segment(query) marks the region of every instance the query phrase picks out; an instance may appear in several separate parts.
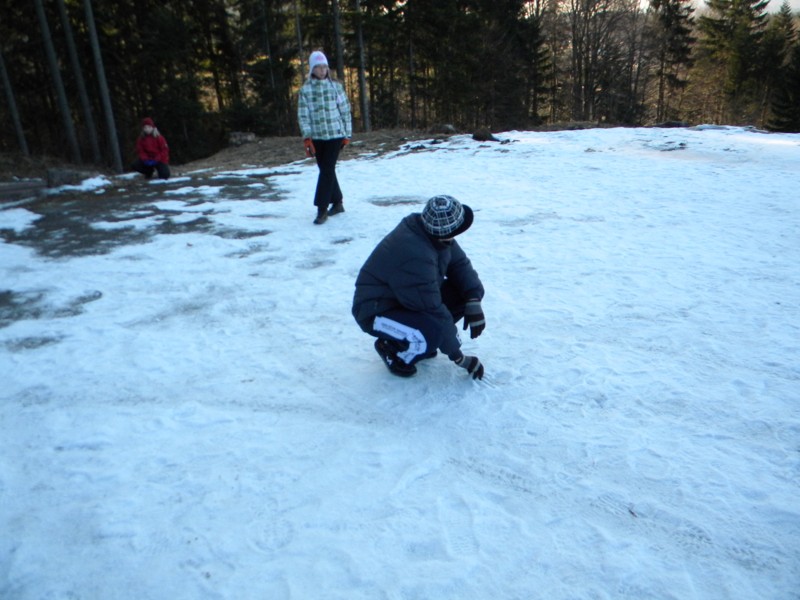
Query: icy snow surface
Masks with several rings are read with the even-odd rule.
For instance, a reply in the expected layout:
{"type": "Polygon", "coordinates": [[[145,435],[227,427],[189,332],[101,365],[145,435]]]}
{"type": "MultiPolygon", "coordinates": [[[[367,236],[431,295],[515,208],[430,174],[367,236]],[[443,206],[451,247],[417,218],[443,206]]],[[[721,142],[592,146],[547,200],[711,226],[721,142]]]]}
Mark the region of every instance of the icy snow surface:
{"type": "Polygon", "coordinates": [[[317,171],[310,159],[275,169],[245,169],[202,181],[189,174],[172,182],[102,181],[104,193],[71,190],[0,210],[0,595],[4,599],[398,599],[464,600],[699,599],[800,599],[800,136],[701,126],[694,129],[612,129],[546,133],[506,132],[497,136],[508,143],[479,143],[464,135],[439,144],[415,142],[390,155],[341,162],[338,169],[347,212],[315,227],[312,200],[317,171]],[[474,382],[442,356],[423,363],[410,381],[391,376],[349,314],[355,275],[374,245],[404,217],[437,193],[452,194],[475,209],[475,225],[459,239],[485,283],[486,332],[463,346],[486,363],[486,381],[474,382]],[[112,195],[114,186],[132,186],[140,198],[112,195]]]}

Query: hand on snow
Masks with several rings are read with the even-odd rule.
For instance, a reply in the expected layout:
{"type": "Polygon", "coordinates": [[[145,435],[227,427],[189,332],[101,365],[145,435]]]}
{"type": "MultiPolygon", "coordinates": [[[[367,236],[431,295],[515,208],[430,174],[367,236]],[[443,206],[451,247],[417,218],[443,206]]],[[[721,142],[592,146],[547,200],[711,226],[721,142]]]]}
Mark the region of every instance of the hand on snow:
{"type": "Polygon", "coordinates": [[[468,300],[465,306],[463,330],[466,330],[469,325],[470,329],[470,333],[471,339],[474,339],[481,335],[485,327],[485,317],[479,300],[468,300]]]}
{"type": "Polygon", "coordinates": [[[484,368],[477,356],[462,355],[460,358],[454,361],[456,365],[463,368],[475,379],[481,380],[484,375],[484,368]]]}

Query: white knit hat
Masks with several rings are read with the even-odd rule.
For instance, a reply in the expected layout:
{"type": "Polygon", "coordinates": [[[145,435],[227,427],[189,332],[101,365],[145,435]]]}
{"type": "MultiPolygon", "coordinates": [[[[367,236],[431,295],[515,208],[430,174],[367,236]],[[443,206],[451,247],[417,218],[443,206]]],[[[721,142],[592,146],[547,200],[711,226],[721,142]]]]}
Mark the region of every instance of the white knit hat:
{"type": "Polygon", "coordinates": [[[470,207],[463,205],[453,197],[446,195],[439,195],[429,199],[421,214],[423,225],[427,233],[434,238],[451,238],[467,230],[473,222],[473,212],[470,207]]]}
{"type": "Polygon", "coordinates": [[[309,76],[310,78],[314,67],[322,65],[328,66],[328,61],[324,53],[320,51],[315,51],[310,54],[309,60],[309,76]]]}

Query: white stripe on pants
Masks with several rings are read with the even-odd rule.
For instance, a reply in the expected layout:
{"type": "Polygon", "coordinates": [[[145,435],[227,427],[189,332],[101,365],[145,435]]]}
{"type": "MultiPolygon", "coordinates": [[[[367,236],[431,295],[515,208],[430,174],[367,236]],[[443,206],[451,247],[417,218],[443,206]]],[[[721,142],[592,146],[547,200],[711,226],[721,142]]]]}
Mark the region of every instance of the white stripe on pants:
{"type": "Polygon", "coordinates": [[[418,356],[427,353],[427,342],[421,331],[400,322],[381,316],[376,316],[373,325],[373,330],[377,332],[381,332],[394,339],[409,341],[409,349],[397,354],[400,359],[409,364],[418,356]]]}

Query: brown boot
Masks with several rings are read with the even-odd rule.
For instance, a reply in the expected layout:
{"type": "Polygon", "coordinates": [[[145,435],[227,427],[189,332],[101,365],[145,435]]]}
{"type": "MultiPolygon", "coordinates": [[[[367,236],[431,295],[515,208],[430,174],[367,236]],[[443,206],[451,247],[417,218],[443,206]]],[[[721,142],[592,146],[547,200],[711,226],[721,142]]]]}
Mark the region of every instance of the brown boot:
{"type": "Polygon", "coordinates": [[[328,216],[333,216],[345,212],[342,201],[338,203],[334,203],[331,208],[327,211],[328,216]]]}

